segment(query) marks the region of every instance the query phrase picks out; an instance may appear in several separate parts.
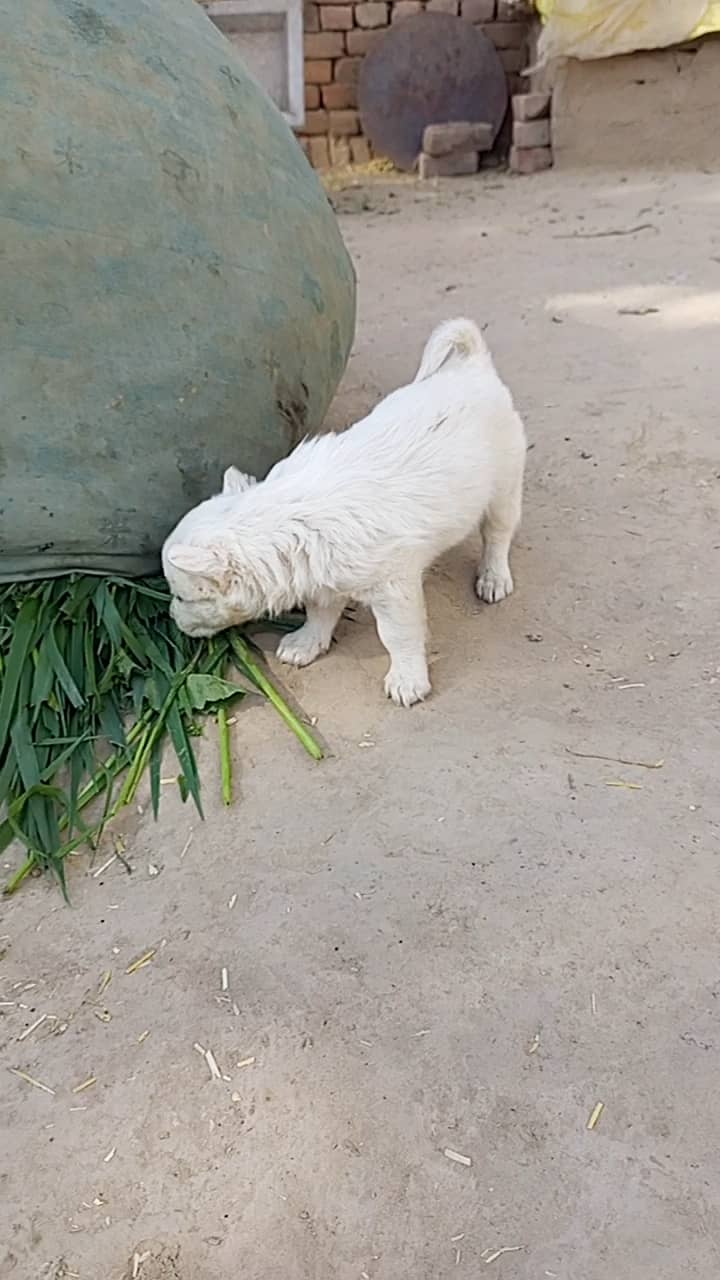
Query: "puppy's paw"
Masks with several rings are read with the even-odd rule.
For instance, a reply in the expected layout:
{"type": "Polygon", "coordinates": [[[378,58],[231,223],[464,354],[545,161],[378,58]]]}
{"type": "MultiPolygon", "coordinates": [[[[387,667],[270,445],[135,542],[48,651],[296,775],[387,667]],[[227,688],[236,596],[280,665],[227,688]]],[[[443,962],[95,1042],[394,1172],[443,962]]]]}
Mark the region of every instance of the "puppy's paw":
{"type": "Polygon", "coordinates": [[[313,627],[306,624],[296,631],[288,634],[281,639],[276,650],[277,657],[286,664],[298,667],[308,666],[318,657],[327,651],[329,646],[313,627]]]}
{"type": "Polygon", "coordinates": [[[476,593],[481,600],[490,604],[499,602],[509,596],[513,590],[513,580],[509,570],[499,572],[492,569],[484,569],[479,573],[476,583],[476,593]]]}
{"type": "Polygon", "coordinates": [[[431,691],[431,686],[427,672],[400,671],[391,667],[385,679],[384,687],[386,695],[398,706],[408,707],[425,700],[431,691]]]}

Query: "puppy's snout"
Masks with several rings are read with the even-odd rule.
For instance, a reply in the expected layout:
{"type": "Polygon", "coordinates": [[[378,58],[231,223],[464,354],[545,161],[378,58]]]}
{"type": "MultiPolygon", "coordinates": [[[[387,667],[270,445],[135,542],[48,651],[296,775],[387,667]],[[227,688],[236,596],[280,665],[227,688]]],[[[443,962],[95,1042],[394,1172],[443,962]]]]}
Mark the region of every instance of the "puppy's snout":
{"type": "Polygon", "coordinates": [[[172,599],[170,606],[170,615],[172,620],[181,631],[190,636],[198,636],[200,633],[197,629],[197,624],[191,613],[183,608],[176,599],[172,599]]]}

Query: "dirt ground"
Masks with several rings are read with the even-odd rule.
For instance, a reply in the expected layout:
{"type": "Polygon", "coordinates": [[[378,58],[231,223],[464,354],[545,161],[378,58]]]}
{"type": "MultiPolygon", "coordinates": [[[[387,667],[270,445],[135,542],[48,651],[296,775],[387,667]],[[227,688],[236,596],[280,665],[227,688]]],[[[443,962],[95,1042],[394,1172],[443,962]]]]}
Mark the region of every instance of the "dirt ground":
{"type": "Polygon", "coordinates": [[[4,1280],[462,1280],[707,1280],[720,1272],[720,1128],[715,1101],[720,1070],[718,616],[720,589],[718,374],[720,359],[720,198],[716,177],[561,174],[514,180],[499,174],[422,190],[409,183],[335,195],[360,278],[358,343],[332,421],[344,422],[411,375],[433,323],[462,312],[484,321],[501,371],[513,387],[530,435],[525,521],[514,552],[516,595],[497,607],[480,606],[471,593],[476,546],[462,547],[428,578],[435,694],[425,706],[401,712],[381,697],[385,660],[367,616],[345,622],[333,653],[311,669],[282,677],[330,749],[320,766],[306,758],[269,708],[249,699],[235,726],[239,798],[229,811],[217,802],[214,738],[204,748],[208,820],[202,825],[168,786],[158,826],[146,815],[122,823],[128,863],[73,861],[70,910],[50,884],[37,880],[0,908],[3,1161],[0,1165],[0,1274],[4,1280]],[[214,1078],[196,1045],[212,1052],[222,1078],[214,1078]]]}

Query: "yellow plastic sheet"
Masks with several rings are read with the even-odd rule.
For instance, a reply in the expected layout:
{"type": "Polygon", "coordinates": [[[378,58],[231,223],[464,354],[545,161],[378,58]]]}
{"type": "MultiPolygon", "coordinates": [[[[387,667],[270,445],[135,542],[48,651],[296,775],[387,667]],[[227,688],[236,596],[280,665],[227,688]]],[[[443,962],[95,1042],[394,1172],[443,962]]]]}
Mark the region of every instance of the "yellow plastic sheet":
{"type": "Polygon", "coordinates": [[[538,62],[542,63],[553,57],[571,56],[586,60],[607,57],[643,49],[663,48],[697,36],[720,31],[720,0],[643,0],[536,0],[536,6],[544,22],[538,48],[538,62]]]}
{"type": "Polygon", "coordinates": [[[698,25],[691,33],[691,38],[720,31],[720,0],[714,0],[707,7],[704,17],[698,25]]]}

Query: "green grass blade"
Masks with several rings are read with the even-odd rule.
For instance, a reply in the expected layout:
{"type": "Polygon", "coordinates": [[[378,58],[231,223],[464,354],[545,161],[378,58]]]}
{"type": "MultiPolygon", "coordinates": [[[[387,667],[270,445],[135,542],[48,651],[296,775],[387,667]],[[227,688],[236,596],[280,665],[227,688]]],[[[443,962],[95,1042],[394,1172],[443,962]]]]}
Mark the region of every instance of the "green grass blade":
{"type": "Polygon", "coordinates": [[[101,731],[108,744],[113,747],[120,747],[126,745],[126,737],[120,714],[114,697],[112,693],[107,693],[102,700],[99,712],[99,722],[101,731]]]}
{"type": "MultiPolygon", "coordinates": [[[[45,638],[44,649],[57,681],[71,705],[77,709],[83,706],[85,701],[72,676],[61,654],[54,628],[50,628],[45,638]]],[[[64,639],[64,628],[58,628],[59,633],[64,639]]]]}
{"type": "Polygon", "coordinates": [[[195,758],[186,729],[176,702],[172,702],[167,714],[167,726],[180,767],[190,793],[201,819],[204,815],[200,795],[200,787],[195,758]]]}
{"type": "Polygon", "coordinates": [[[150,757],[150,782],[152,810],[154,819],[157,821],[159,809],[161,780],[162,742],[158,737],[153,744],[150,757]]]}
{"type": "MultiPolygon", "coordinates": [[[[17,774],[17,766],[13,752],[9,751],[5,762],[0,771],[0,805],[4,805],[7,802],[8,796],[13,787],[17,774]]],[[[0,846],[0,853],[2,850],[2,846],[0,846]]]]}
{"type": "Polygon", "coordinates": [[[22,707],[11,726],[10,736],[17,767],[24,788],[29,790],[40,783],[40,771],[33,742],[26,710],[22,707]]]}
{"type": "Polygon", "coordinates": [[[49,699],[53,687],[54,679],[53,668],[47,654],[48,635],[42,638],[33,653],[33,659],[35,668],[30,697],[30,706],[35,710],[35,719],[39,716],[42,705],[49,699]]]}
{"type": "Polygon", "coordinates": [[[0,694],[0,760],[4,756],[11,721],[27,657],[31,649],[36,628],[39,611],[39,602],[31,597],[23,603],[15,620],[10,648],[3,673],[2,690],[0,694]]]}
{"type": "Polygon", "coordinates": [[[98,579],[89,575],[85,577],[72,577],[68,580],[66,598],[62,605],[62,612],[68,618],[72,619],[86,613],[88,602],[97,590],[98,579]]]}

